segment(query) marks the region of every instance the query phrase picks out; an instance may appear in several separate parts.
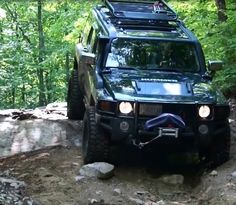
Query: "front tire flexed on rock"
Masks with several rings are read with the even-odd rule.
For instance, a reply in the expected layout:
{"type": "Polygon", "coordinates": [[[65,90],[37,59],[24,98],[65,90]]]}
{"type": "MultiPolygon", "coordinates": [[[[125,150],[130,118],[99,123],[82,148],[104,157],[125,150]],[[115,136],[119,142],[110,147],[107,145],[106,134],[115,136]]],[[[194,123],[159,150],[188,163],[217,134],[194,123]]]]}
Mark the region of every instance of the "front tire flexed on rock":
{"type": "Polygon", "coordinates": [[[230,140],[231,142],[230,129],[228,122],[225,126],[225,128],[224,132],[214,137],[213,141],[209,146],[204,149],[202,153],[205,158],[205,162],[210,163],[211,167],[216,167],[228,161],[230,157],[230,140]]]}
{"type": "Polygon", "coordinates": [[[103,130],[101,127],[97,125],[95,115],[95,108],[90,106],[86,108],[86,109],[84,117],[83,126],[82,146],[82,150],[83,160],[85,164],[89,163],[98,162],[106,162],[108,161],[109,153],[109,141],[108,137],[104,134],[103,130]]]}

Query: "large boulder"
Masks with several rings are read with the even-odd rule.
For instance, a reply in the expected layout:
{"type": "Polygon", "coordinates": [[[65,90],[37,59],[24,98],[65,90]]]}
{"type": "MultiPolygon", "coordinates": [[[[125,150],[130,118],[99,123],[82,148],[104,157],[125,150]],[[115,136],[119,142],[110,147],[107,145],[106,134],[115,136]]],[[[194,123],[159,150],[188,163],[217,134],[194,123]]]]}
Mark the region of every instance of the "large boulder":
{"type": "Polygon", "coordinates": [[[79,170],[80,175],[90,177],[96,177],[100,179],[106,179],[111,178],[114,174],[114,165],[104,162],[96,162],[94,163],[85,165],[79,170]]]}

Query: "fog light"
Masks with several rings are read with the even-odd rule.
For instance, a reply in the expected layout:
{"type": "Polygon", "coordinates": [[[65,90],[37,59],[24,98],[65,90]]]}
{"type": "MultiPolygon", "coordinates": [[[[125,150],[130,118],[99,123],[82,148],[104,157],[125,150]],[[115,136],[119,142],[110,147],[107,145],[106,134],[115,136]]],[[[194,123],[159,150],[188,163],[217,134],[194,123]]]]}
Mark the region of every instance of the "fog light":
{"type": "Polygon", "coordinates": [[[207,135],[209,131],[208,126],[203,124],[199,126],[198,129],[199,133],[203,135],[207,135]]]}
{"type": "Polygon", "coordinates": [[[120,127],[121,131],[125,132],[128,131],[129,127],[129,123],[125,121],[123,121],[120,123],[120,127]]]}

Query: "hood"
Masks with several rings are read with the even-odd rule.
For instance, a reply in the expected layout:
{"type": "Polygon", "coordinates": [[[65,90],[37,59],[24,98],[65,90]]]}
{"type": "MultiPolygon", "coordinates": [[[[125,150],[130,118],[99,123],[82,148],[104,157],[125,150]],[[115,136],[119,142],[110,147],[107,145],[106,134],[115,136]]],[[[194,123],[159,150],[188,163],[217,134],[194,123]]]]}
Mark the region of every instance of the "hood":
{"type": "Polygon", "coordinates": [[[116,69],[109,73],[104,74],[105,84],[107,90],[114,100],[139,100],[147,101],[174,102],[181,102],[204,103],[204,102],[211,103],[216,103],[217,99],[217,93],[212,87],[210,83],[203,80],[199,74],[187,74],[171,72],[155,71],[145,71],[123,70],[118,70],[116,69]]]}

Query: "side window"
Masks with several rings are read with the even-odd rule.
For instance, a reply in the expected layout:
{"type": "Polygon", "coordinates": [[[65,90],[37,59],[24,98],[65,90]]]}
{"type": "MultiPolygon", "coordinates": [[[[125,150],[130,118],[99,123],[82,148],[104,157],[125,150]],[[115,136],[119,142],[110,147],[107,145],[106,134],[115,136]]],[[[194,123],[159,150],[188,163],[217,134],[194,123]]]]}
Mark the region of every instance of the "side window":
{"type": "Polygon", "coordinates": [[[87,46],[89,44],[87,43],[90,35],[91,29],[91,23],[87,22],[89,23],[86,23],[81,36],[82,38],[81,37],[81,41],[83,45],[83,46],[87,46]]]}
{"type": "Polygon", "coordinates": [[[92,53],[96,53],[95,54],[97,53],[98,44],[97,46],[98,42],[98,35],[97,30],[94,30],[91,40],[91,43],[92,53]]]}
{"type": "Polygon", "coordinates": [[[88,35],[87,42],[86,41],[87,48],[89,52],[96,53],[97,49],[97,45],[98,35],[97,30],[95,30],[92,26],[91,28],[88,35]]]}
{"type": "Polygon", "coordinates": [[[91,50],[89,48],[91,48],[91,42],[94,31],[93,27],[91,27],[89,31],[87,40],[86,41],[86,45],[87,45],[89,50],[91,50]]]}

